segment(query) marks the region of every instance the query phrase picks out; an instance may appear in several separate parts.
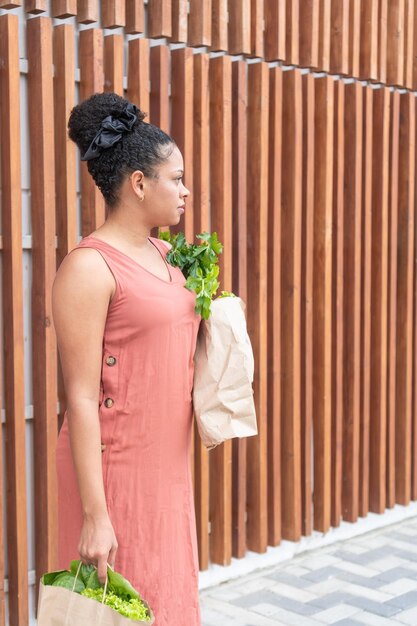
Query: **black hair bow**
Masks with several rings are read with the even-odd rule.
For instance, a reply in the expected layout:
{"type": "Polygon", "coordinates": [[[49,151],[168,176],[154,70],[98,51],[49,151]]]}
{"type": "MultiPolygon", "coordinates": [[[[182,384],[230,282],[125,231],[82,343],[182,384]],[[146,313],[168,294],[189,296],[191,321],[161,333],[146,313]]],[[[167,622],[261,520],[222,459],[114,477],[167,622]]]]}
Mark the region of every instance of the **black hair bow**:
{"type": "Polygon", "coordinates": [[[96,158],[101,154],[102,150],[110,148],[121,139],[123,134],[127,132],[131,132],[134,124],[137,120],[137,108],[134,104],[128,103],[117,119],[110,115],[103,119],[101,126],[84,155],[81,158],[82,162],[96,158]]]}

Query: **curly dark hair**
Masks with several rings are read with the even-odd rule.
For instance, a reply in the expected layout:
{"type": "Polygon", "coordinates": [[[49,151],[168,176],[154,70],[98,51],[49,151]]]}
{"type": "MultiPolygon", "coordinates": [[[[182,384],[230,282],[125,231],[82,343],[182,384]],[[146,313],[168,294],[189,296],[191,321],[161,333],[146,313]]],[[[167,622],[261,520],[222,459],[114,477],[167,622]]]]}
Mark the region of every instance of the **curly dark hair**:
{"type": "MultiPolygon", "coordinates": [[[[104,197],[109,208],[114,207],[118,201],[118,192],[125,177],[136,170],[142,171],[147,178],[158,178],[157,168],[173,151],[175,144],[174,140],[158,127],[142,121],[146,114],[138,109],[137,120],[134,124],[131,132],[124,133],[121,139],[110,148],[103,150],[98,157],[87,161],[88,170],[104,197]]],[[[114,93],[97,93],[77,105],[72,109],[68,123],[69,138],[76,143],[82,154],[86,152],[98,131],[104,118],[110,115],[116,118],[124,111],[129,101],[114,93]]]]}

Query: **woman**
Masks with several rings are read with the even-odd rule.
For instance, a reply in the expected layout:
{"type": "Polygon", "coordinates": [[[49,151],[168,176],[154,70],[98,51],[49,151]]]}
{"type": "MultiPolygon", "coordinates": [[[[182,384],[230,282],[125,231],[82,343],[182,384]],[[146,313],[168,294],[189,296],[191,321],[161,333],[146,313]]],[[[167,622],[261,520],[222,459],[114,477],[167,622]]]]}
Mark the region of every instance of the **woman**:
{"type": "Polygon", "coordinates": [[[56,449],[59,493],[59,562],[64,569],[79,551],[82,561],[97,565],[99,578],[104,583],[107,562],[127,577],[154,609],[157,626],[199,626],[200,620],[198,597],[198,562],[193,497],[189,460],[192,405],[193,358],[200,318],[195,312],[195,295],[184,287],[185,280],[180,270],[168,265],[165,258],[169,245],[150,236],[151,228],[179,224],[189,192],[182,182],[183,157],[172,139],[158,128],[143,121],[144,114],[122,97],[109,93],[95,95],[73,108],[69,121],[69,137],[76,142],[94,180],[105,198],[108,216],[104,224],[80,242],[62,262],[53,285],[53,311],[68,406],[56,449]]]}

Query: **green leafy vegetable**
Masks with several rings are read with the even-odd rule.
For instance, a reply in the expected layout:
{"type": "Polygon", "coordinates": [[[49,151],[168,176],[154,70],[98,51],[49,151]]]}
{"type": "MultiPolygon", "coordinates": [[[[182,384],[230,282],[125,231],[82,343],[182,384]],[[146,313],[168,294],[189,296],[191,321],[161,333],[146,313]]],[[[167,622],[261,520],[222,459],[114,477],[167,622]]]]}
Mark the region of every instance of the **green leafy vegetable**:
{"type": "MultiPolygon", "coordinates": [[[[202,241],[199,245],[188,244],[182,232],[174,235],[167,231],[163,231],[158,235],[161,239],[167,241],[172,245],[172,249],[167,252],[166,259],[172,266],[180,268],[186,279],[185,287],[196,293],[196,312],[204,319],[209,319],[211,302],[219,287],[218,274],[219,276],[218,256],[223,250],[222,244],[218,241],[216,231],[211,234],[204,232],[196,236],[202,241]]],[[[230,296],[229,292],[221,292],[230,296]]]]}
{"type": "MultiPolygon", "coordinates": [[[[130,598],[129,600],[121,598],[113,592],[108,591],[105,597],[104,604],[112,608],[122,615],[132,620],[143,621],[151,621],[151,617],[145,604],[139,598],[130,598]]],[[[81,594],[82,595],[100,602],[102,602],[103,596],[103,589],[97,589],[95,590],[86,588],[81,594]]]]}
{"type": "Polygon", "coordinates": [[[114,571],[109,567],[107,568],[108,584],[108,589],[115,594],[121,598],[127,600],[132,599],[136,599],[141,600],[139,593],[135,590],[128,580],[127,580],[119,573],[114,571]]]}
{"type": "MultiPolygon", "coordinates": [[[[128,580],[108,566],[107,571],[108,584],[104,603],[131,620],[144,621],[151,621],[151,614],[148,607],[128,580]]],[[[70,565],[70,571],[64,570],[47,573],[41,578],[44,585],[60,586],[72,591],[76,580],[74,591],[94,600],[102,601],[104,589],[99,580],[97,570],[95,566],[82,563],[77,577],[78,568],[81,560],[73,560],[70,565]]]]}
{"type": "Polygon", "coordinates": [[[75,582],[75,587],[74,592],[81,593],[85,589],[85,585],[79,576],[76,581],[75,579],[75,575],[70,572],[64,571],[56,577],[51,586],[58,586],[63,587],[72,591],[75,582]]]}

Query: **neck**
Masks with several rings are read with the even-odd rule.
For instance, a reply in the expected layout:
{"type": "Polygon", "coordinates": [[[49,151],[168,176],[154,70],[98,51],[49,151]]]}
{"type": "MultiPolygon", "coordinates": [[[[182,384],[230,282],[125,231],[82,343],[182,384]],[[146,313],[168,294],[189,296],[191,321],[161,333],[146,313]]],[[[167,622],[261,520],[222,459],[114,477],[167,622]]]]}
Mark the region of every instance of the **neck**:
{"type": "Polygon", "coordinates": [[[109,214],[105,222],[96,232],[101,234],[110,236],[115,239],[121,240],[130,245],[136,247],[142,247],[147,245],[150,234],[150,229],[147,225],[134,222],[127,216],[123,216],[123,214],[113,210],[113,212],[109,214]]]}

